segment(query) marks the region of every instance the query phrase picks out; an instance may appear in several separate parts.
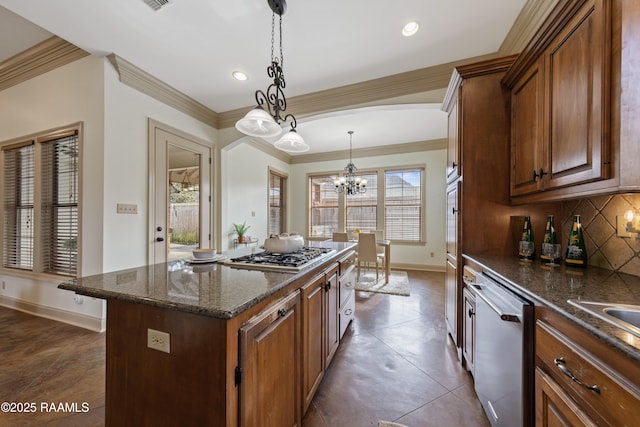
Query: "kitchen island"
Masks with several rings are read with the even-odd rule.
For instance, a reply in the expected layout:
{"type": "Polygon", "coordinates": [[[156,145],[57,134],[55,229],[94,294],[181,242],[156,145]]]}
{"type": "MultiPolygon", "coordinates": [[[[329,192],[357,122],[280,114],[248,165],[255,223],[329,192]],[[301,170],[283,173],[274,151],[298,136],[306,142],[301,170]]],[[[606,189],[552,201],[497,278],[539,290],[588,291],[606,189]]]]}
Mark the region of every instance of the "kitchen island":
{"type": "MultiPolygon", "coordinates": [[[[191,425],[206,426],[271,425],[299,425],[302,414],[301,394],[305,353],[302,344],[316,338],[303,331],[303,319],[306,315],[299,291],[311,282],[324,284],[322,295],[338,295],[338,275],[353,265],[353,243],[309,242],[313,246],[329,247],[335,251],[298,271],[290,272],[241,269],[219,263],[207,264],[190,264],[182,260],[79,278],[60,284],[59,288],[73,291],[79,294],[105,299],[107,303],[105,425],[191,425]],[[336,285],[330,293],[330,280],[334,280],[336,285]]],[[[251,252],[252,248],[242,248],[225,255],[232,257],[251,252]]],[[[324,328],[318,328],[317,334],[324,332],[324,328]]]]}

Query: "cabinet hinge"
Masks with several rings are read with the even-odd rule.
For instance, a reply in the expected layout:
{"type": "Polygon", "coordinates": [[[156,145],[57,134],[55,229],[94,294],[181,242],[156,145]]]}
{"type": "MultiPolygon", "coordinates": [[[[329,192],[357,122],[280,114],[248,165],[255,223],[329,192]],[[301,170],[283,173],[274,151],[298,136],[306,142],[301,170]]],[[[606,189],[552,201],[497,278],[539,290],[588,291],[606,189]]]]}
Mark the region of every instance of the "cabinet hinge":
{"type": "Polygon", "coordinates": [[[235,386],[238,386],[241,382],[242,376],[242,372],[240,367],[238,365],[235,369],[235,373],[234,377],[235,381],[235,386]]]}

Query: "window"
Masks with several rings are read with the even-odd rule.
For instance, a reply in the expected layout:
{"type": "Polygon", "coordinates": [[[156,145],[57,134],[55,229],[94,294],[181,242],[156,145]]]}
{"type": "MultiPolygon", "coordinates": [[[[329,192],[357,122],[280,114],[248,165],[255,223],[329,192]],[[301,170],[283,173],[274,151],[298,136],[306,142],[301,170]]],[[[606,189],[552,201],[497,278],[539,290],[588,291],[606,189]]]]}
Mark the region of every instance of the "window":
{"type": "Polygon", "coordinates": [[[286,194],[287,176],[270,169],[269,172],[269,234],[279,234],[286,231],[286,207],[285,203],[286,199],[286,194]]]}
{"type": "Polygon", "coordinates": [[[4,172],[3,247],[3,267],[74,276],[77,272],[78,210],[78,151],[79,145],[78,128],[73,128],[41,136],[21,143],[2,146],[4,172]]]}
{"type": "Polygon", "coordinates": [[[411,241],[420,241],[422,234],[422,181],[423,169],[417,168],[415,169],[393,170],[385,171],[384,223],[385,238],[392,240],[411,241]]]}
{"type": "Polygon", "coordinates": [[[352,230],[357,229],[373,231],[377,229],[377,194],[378,190],[377,181],[377,173],[359,173],[358,176],[367,180],[366,192],[346,197],[346,230],[352,230]]]}
{"type": "Polygon", "coordinates": [[[321,175],[309,177],[309,192],[310,196],[309,211],[309,237],[331,237],[333,232],[339,231],[338,220],[339,209],[338,202],[338,195],[335,191],[335,187],[333,183],[336,177],[335,175],[321,175]]]}
{"type": "Polygon", "coordinates": [[[367,192],[348,196],[336,192],[334,182],[337,175],[331,174],[309,176],[309,229],[308,234],[310,238],[331,238],[333,232],[358,229],[367,230],[384,230],[384,237],[389,240],[409,242],[419,242],[423,240],[424,206],[423,191],[424,168],[420,167],[387,170],[358,172],[358,176],[367,179],[367,192]]]}

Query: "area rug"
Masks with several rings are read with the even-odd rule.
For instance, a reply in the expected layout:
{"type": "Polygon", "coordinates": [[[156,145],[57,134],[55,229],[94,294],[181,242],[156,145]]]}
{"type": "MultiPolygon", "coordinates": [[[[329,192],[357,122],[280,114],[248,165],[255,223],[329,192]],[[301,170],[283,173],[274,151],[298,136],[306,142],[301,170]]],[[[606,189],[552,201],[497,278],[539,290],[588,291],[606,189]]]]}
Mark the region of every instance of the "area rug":
{"type": "Polygon", "coordinates": [[[383,273],[379,274],[379,279],[376,283],[375,270],[371,268],[367,270],[361,269],[361,273],[360,278],[356,285],[355,289],[359,291],[382,293],[397,295],[410,296],[408,275],[405,271],[392,271],[389,278],[389,283],[385,283],[385,277],[383,273]]]}
{"type": "Polygon", "coordinates": [[[379,421],[378,427],[409,427],[403,424],[396,423],[383,421],[379,421]]]}

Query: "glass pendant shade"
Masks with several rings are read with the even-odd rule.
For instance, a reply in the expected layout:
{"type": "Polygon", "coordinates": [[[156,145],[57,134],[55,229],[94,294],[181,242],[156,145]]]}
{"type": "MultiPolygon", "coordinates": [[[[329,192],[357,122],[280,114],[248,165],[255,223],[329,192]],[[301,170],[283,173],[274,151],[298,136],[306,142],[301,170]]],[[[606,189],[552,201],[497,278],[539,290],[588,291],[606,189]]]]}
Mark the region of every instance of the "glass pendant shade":
{"type": "Polygon", "coordinates": [[[251,110],[241,119],[236,122],[235,126],[237,130],[249,136],[263,137],[272,137],[280,135],[282,132],[282,128],[274,119],[274,118],[261,107],[259,106],[251,110]]]}
{"type": "Polygon", "coordinates": [[[286,152],[293,153],[300,153],[304,152],[309,151],[310,147],[306,143],[302,137],[293,129],[283,135],[279,140],[275,142],[274,146],[279,149],[286,152]]]}

